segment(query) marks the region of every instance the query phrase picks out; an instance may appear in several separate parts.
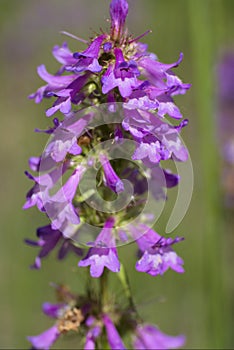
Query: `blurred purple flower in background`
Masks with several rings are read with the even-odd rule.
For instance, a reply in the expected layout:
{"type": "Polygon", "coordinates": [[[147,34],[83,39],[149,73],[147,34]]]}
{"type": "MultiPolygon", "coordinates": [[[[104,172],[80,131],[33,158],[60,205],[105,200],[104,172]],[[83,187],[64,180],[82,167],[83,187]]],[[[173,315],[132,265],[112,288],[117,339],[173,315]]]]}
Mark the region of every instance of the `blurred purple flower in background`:
{"type": "Polygon", "coordinates": [[[234,113],[234,51],[230,50],[222,53],[217,66],[217,71],[218,89],[217,93],[218,101],[218,139],[220,144],[221,154],[223,159],[222,176],[222,184],[224,191],[226,207],[234,208],[234,117],[233,119],[234,113]]]}

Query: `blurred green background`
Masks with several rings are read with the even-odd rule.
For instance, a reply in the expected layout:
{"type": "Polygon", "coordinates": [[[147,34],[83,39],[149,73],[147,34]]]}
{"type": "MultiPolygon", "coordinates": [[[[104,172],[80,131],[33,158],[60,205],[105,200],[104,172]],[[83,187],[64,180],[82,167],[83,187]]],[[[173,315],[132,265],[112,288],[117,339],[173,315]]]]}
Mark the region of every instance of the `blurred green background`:
{"type": "MultiPolygon", "coordinates": [[[[184,96],[177,97],[177,102],[185,117],[190,119],[189,125],[183,132],[183,137],[190,151],[194,169],[195,183],[192,201],[188,213],[174,234],[184,235],[186,240],[176,249],[184,259],[186,272],[183,276],[169,271],[162,277],[155,278],[135,272],[134,244],[121,249],[121,256],[127,266],[135,298],[140,313],[146,321],[156,323],[168,334],[184,333],[187,337],[187,348],[199,349],[210,348],[234,348],[234,316],[233,248],[234,240],[233,209],[224,207],[225,193],[220,184],[224,164],[220,157],[217,124],[217,80],[216,67],[223,51],[234,47],[234,0],[130,0],[129,29],[136,36],[151,28],[153,32],[145,38],[150,50],[156,53],[161,61],[170,63],[176,61],[180,51],[184,53],[185,59],[176,71],[183,81],[192,83],[192,89],[184,96]]],[[[36,105],[26,98],[43,83],[37,76],[36,67],[43,62],[51,73],[59,67],[51,54],[52,47],[66,40],[58,31],[65,30],[87,39],[92,31],[108,28],[108,11],[109,1],[77,0],[0,0],[0,20],[1,132],[0,142],[1,148],[1,200],[0,205],[2,241],[0,245],[0,274],[1,278],[0,301],[0,348],[22,349],[30,347],[24,336],[40,333],[52,324],[41,312],[41,302],[54,300],[54,292],[49,286],[50,281],[67,283],[81,291],[86,277],[76,267],[77,259],[73,256],[62,262],[58,262],[52,257],[43,262],[42,271],[32,271],[28,268],[38,251],[24,245],[23,238],[34,238],[36,227],[47,222],[35,209],[25,212],[21,210],[27,191],[31,185],[22,172],[28,167],[27,160],[30,156],[40,154],[47,139],[45,135],[33,133],[35,127],[44,128],[50,124],[44,113],[47,104],[36,105]]],[[[67,343],[62,340],[56,344],[56,348],[80,347],[71,338],[67,343]]],[[[85,48],[82,44],[68,38],[69,45],[75,52],[85,48]]],[[[159,223],[158,232],[163,233],[171,203],[163,220],[159,223]]],[[[171,192],[171,199],[177,193],[171,192]]]]}

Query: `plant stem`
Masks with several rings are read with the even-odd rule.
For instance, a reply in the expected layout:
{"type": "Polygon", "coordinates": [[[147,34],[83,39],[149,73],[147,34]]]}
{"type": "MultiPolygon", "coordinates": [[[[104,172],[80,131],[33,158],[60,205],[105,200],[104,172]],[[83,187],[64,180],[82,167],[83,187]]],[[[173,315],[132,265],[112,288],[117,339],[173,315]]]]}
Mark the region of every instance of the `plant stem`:
{"type": "Polygon", "coordinates": [[[129,306],[130,306],[132,310],[136,312],[136,308],[133,301],[130,285],[128,277],[126,271],[125,267],[121,264],[120,273],[119,271],[118,276],[124,290],[126,296],[129,302],[129,306]]]}
{"type": "Polygon", "coordinates": [[[108,274],[109,270],[105,269],[104,270],[104,271],[100,278],[100,303],[102,311],[105,311],[106,306],[108,306],[109,299],[108,286],[108,274]]]}

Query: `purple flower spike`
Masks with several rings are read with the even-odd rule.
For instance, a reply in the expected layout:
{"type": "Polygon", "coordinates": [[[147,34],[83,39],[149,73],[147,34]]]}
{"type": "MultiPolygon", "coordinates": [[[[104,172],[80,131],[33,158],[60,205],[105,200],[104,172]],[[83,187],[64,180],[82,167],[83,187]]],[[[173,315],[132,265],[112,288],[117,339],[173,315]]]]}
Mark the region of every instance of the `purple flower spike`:
{"type": "Polygon", "coordinates": [[[111,28],[111,36],[113,40],[119,40],[123,32],[124,27],[126,18],[128,14],[128,4],[126,0],[112,0],[111,4],[110,5],[111,28]]]}
{"type": "Polygon", "coordinates": [[[136,330],[136,334],[135,338],[133,342],[134,349],[141,350],[159,350],[174,349],[182,347],[185,343],[185,338],[183,335],[175,336],[176,337],[167,335],[162,332],[156,327],[155,326],[146,324],[147,325],[142,325],[138,326],[136,330]]]}
{"type": "Polygon", "coordinates": [[[32,346],[36,349],[42,350],[41,349],[45,350],[49,350],[50,348],[55,342],[58,338],[60,334],[58,330],[56,325],[55,325],[44,332],[39,335],[35,336],[31,336],[27,337],[28,341],[31,342],[32,346]]]}
{"type": "Polygon", "coordinates": [[[108,159],[104,154],[100,155],[100,161],[102,165],[104,172],[104,184],[117,194],[124,191],[124,185],[113,169],[108,159]]]}
{"type": "Polygon", "coordinates": [[[111,350],[125,350],[126,348],[124,345],[122,340],[114,324],[111,319],[107,315],[103,315],[103,321],[105,325],[108,340],[111,350]]]}
{"type": "Polygon", "coordinates": [[[118,259],[117,250],[115,246],[115,240],[112,231],[114,224],[114,218],[109,218],[106,222],[102,230],[96,239],[92,248],[90,248],[85,258],[80,261],[78,265],[80,267],[85,267],[90,265],[90,273],[92,277],[97,278],[101,276],[105,267],[114,272],[120,272],[120,264],[118,259]]]}
{"type": "Polygon", "coordinates": [[[146,227],[146,225],[140,224],[136,231],[136,236],[141,231],[146,232],[144,235],[137,239],[137,243],[141,252],[142,252],[142,256],[136,264],[137,271],[141,272],[145,272],[153,276],[162,275],[170,268],[179,273],[184,273],[183,264],[183,260],[172,250],[171,246],[176,243],[177,243],[183,240],[183,238],[176,237],[175,239],[162,237],[152,229],[146,227]]]}

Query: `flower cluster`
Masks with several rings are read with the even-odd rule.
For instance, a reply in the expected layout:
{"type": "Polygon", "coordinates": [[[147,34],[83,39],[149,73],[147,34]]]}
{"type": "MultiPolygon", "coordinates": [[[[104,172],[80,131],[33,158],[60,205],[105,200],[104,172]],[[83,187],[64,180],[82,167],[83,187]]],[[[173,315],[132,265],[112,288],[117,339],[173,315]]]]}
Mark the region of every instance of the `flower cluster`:
{"type": "MultiPolygon", "coordinates": [[[[66,43],[53,49],[53,55],[61,65],[55,74],[48,73],[44,65],[38,66],[38,74],[47,83],[28,97],[39,103],[45,98],[54,99],[53,104],[45,113],[49,117],[60,111],[61,119],[54,118],[52,127],[45,130],[36,130],[50,135],[50,139],[41,157],[32,157],[29,161],[30,168],[36,175],[26,172],[27,177],[34,183],[27,195],[24,210],[34,206],[50,218],[51,224],[37,229],[37,240],[26,239],[26,243],[41,248],[32,267],[37,269],[41,268],[41,260],[49,254],[54,248],[58,247],[58,259],[62,259],[72,250],[79,258],[78,267],[90,267],[90,276],[96,278],[103,277],[106,269],[116,273],[121,273],[121,264],[119,260],[117,246],[132,240],[136,242],[138,250],[138,260],[136,264],[136,270],[153,276],[162,275],[170,268],[179,273],[184,272],[183,261],[171,247],[184,239],[180,237],[167,238],[154,231],[148,221],[152,213],[141,214],[147,200],[149,190],[156,201],[166,200],[166,189],[176,186],[180,180],[178,175],[162,167],[162,161],[167,160],[185,162],[189,154],[180,137],[180,131],[189,122],[185,119],[176,124],[177,119],[182,119],[181,112],[172,99],[175,95],[183,94],[190,88],[190,84],[185,84],[171,71],[182,62],[183,54],[172,64],[161,63],[156,56],[148,51],[147,46],[139,41],[147,32],[137,38],[133,38],[125,28],[125,22],[128,12],[128,4],[126,0],[112,0],[110,6],[111,27],[109,33],[101,33],[88,42],[85,50],[73,53],[66,43]],[[94,238],[89,231],[87,236],[84,229],[87,225],[96,229],[94,238]],[[171,125],[166,119],[167,115],[175,121],[171,125]],[[89,250],[85,253],[85,246],[89,250]]],[[[94,349],[105,333],[111,349],[125,349],[117,329],[121,329],[121,319],[128,313],[126,310],[118,311],[116,306],[109,311],[99,301],[85,298],[71,297],[58,305],[46,304],[42,307],[45,314],[56,319],[55,325],[41,335],[28,338],[35,349],[48,349],[62,333],[77,330],[86,335],[84,349],[94,349]]],[[[184,337],[169,337],[162,333],[157,327],[145,324],[136,317],[129,316],[125,328],[120,331],[123,335],[131,330],[134,335],[133,344],[134,349],[157,349],[176,348],[183,345],[184,337]]]]}
{"type": "Polygon", "coordinates": [[[182,335],[176,336],[168,336],[161,331],[156,326],[143,323],[132,307],[124,310],[120,309],[109,301],[108,311],[104,312],[100,310],[100,306],[95,297],[84,298],[74,295],[67,289],[62,286],[55,286],[60,297],[60,302],[55,304],[47,302],[42,305],[42,309],[44,314],[55,320],[54,325],[44,332],[36,336],[29,336],[28,338],[34,349],[49,349],[56,341],[60,337],[68,333],[73,333],[78,332],[83,335],[83,345],[85,350],[95,349],[96,345],[100,343],[102,336],[106,335],[109,348],[115,350],[124,350],[126,347],[120,335],[126,328],[131,331],[131,348],[136,350],[141,349],[172,349],[180,347],[184,344],[186,338],[182,335]],[[116,327],[116,321],[119,325],[118,330],[116,327]]]}

